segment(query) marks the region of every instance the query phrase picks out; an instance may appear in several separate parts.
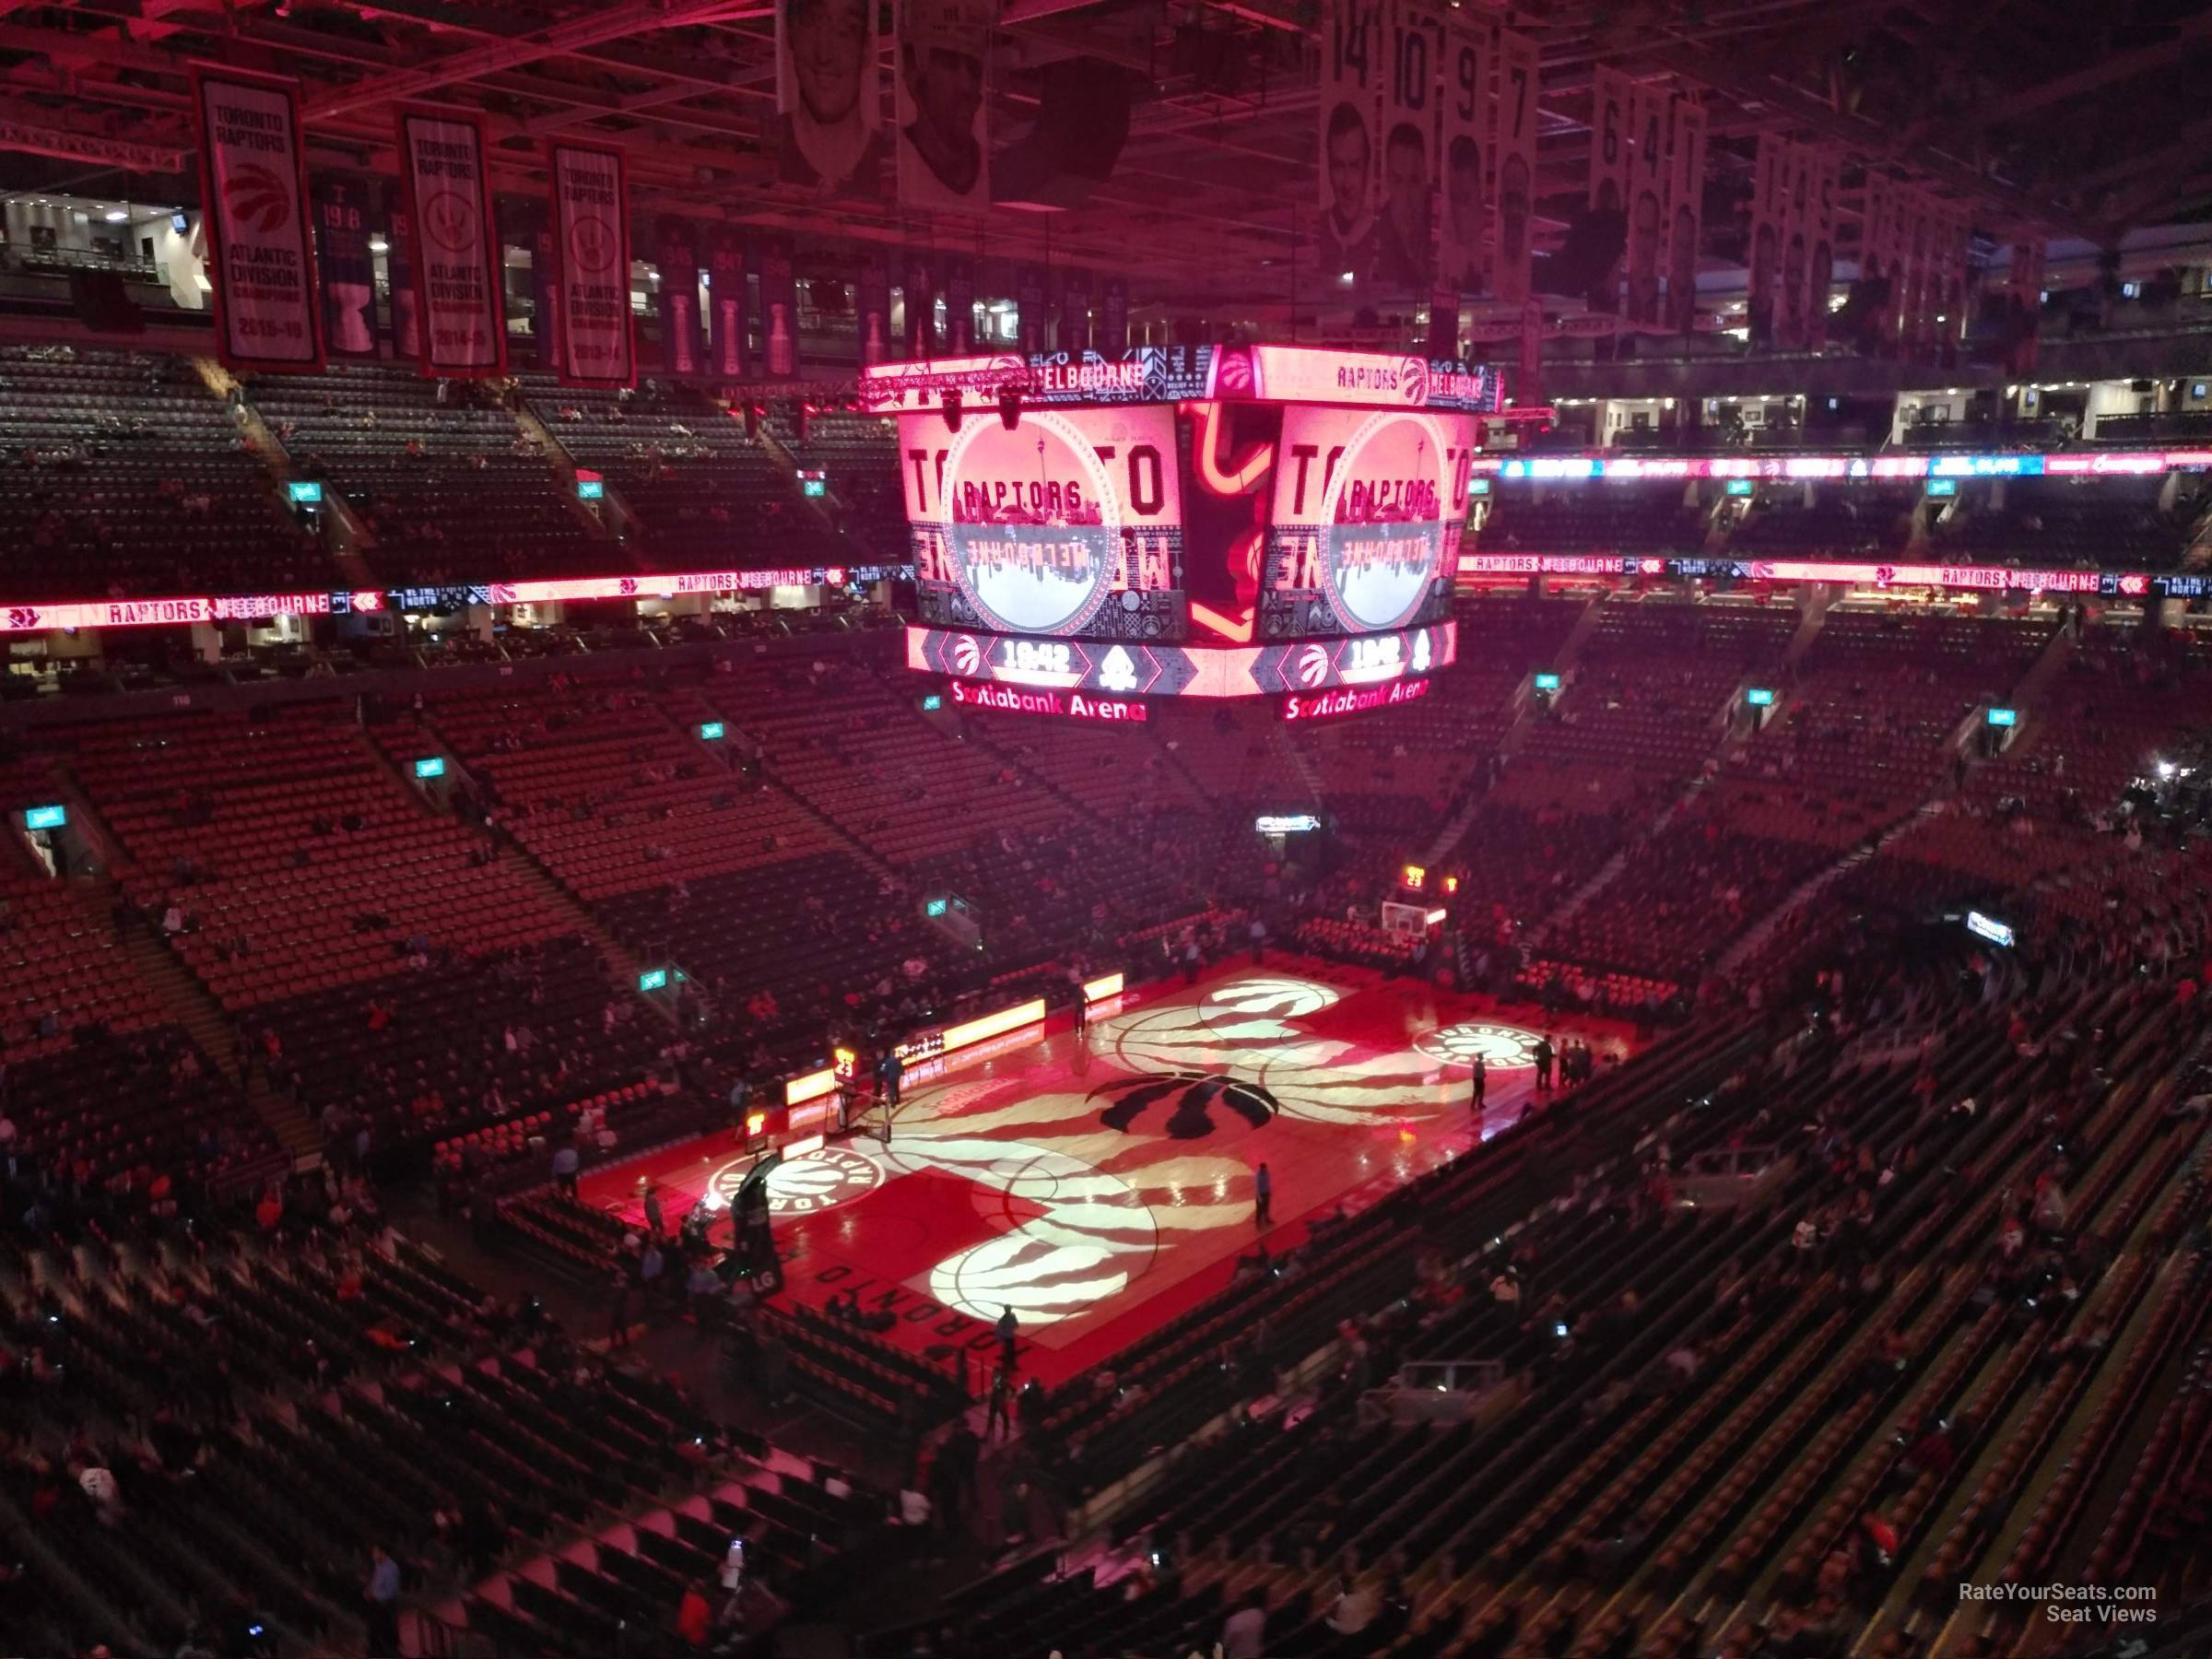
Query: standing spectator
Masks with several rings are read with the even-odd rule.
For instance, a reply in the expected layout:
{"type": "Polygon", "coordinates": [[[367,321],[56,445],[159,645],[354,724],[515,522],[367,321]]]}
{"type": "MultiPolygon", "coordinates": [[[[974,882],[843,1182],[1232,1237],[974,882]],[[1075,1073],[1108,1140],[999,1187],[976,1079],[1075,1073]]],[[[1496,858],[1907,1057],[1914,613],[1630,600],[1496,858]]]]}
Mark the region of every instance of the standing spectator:
{"type": "Polygon", "coordinates": [[[563,1195],[573,1202],[577,1197],[581,1157],[572,1136],[554,1152],[551,1162],[552,1176],[557,1186],[563,1195]]]}
{"type": "Polygon", "coordinates": [[[1479,1113],[1485,1109],[1487,1090],[1487,1066],[1483,1056],[1478,1053],[1473,1057],[1470,1085],[1470,1105],[1473,1112],[1479,1113]]]}
{"type": "Polygon", "coordinates": [[[397,1605],[401,1581],[399,1564],[379,1545],[371,1545],[371,1570],[365,1587],[367,1638],[366,1653],[373,1659],[394,1659],[400,1653],[397,1605]]]}
{"type": "Polygon", "coordinates": [[[1251,959],[1253,966],[1262,966],[1267,930],[1265,920],[1255,914],[1250,923],[1248,932],[1252,953],[1251,959]]]}
{"type": "Polygon", "coordinates": [[[665,1235],[665,1216],[657,1185],[647,1179],[642,1205],[648,1238],[657,1241],[665,1235]]]}
{"type": "Polygon", "coordinates": [[[1018,1322],[1011,1306],[1002,1304],[1002,1313],[995,1324],[995,1331],[1001,1347],[1002,1369],[1011,1371],[1018,1364],[1017,1348],[1018,1322]]]}
{"type": "Polygon", "coordinates": [[[1264,1230],[1272,1225],[1272,1177],[1267,1164],[1263,1161],[1257,1167],[1254,1173],[1254,1223],[1256,1229],[1264,1230]]]}
{"type": "Polygon", "coordinates": [[[618,1263],[614,1270],[607,1334],[608,1349],[628,1346],[629,1339],[629,1305],[630,1279],[628,1265],[618,1263]]]}
{"type": "Polygon", "coordinates": [[[1556,1051],[1550,1034],[1547,1034],[1539,1038],[1532,1052],[1536,1074],[1536,1086],[1539,1090],[1548,1092],[1552,1087],[1554,1059],[1556,1051]]]}
{"type": "Polygon", "coordinates": [[[988,1398],[984,1440],[987,1444],[995,1438],[1001,1428],[1010,1429],[1010,1410],[1013,1394],[1010,1368],[1002,1365],[994,1374],[988,1398]]]}

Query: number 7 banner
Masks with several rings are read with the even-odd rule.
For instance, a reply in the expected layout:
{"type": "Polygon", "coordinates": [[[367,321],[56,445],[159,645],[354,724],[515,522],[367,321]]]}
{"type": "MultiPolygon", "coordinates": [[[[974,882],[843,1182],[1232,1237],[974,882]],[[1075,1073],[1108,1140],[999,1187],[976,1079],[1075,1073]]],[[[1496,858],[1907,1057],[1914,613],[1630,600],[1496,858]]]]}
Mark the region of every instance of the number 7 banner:
{"type": "Polygon", "coordinates": [[[296,82],[194,63],[189,74],[198,130],[204,216],[214,274],[211,289],[222,362],[236,369],[312,373],[324,367],[319,301],[308,220],[308,201],[296,82]]]}
{"type": "Polygon", "coordinates": [[[1531,277],[1540,46],[1535,37],[1501,29],[1497,38],[1499,74],[1497,89],[1496,184],[1493,194],[1498,219],[1493,284],[1499,300],[1517,305],[1528,296],[1531,277]]]}

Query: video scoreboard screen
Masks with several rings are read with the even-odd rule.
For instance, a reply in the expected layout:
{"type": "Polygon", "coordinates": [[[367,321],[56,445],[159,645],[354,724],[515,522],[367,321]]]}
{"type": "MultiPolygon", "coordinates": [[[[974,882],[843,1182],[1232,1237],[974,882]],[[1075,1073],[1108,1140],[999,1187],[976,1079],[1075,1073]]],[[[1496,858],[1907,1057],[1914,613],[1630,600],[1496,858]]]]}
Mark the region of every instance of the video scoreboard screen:
{"type": "Polygon", "coordinates": [[[888,364],[864,374],[863,394],[877,412],[895,414],[922,623],[909,641],[913,665],[953,676],[1155,694],[1235,695],[1362,683],[1428,671],[1450,660],[1449,606],[1484,418],[1500,405],[1499,382],[1488,370],[1419,359],[1264,346],[1142,348],[1116,360],[1070,353],[888,364]],[[1266,648],[1309,640],[1324,647],[1293,658],[1266,648]],[[1234,663],[1199,660],[1207,652],[1234,653],[1234,663]]]}

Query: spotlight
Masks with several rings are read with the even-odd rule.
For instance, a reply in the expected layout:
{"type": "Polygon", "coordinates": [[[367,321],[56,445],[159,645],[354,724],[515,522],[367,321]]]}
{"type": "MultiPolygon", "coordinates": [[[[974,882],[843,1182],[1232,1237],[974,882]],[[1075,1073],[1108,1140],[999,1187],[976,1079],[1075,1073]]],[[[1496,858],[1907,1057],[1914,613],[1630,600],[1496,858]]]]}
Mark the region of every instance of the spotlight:
{"type": "Polygon", "coordinates": [[[958,390],[947,390],[942,394],[941,404],[944,418],[949,429],[956,433],[959,430],[962,419],[962,395],[958,390]]]}
{"type": "Polygon", "coordinates": [[[1019,391],[1012,387],[1001,388],[998,398],[998,411],[1002,427],[1010,431],[1016,429],[1019,422],[1021,404],[1019,391]]]}

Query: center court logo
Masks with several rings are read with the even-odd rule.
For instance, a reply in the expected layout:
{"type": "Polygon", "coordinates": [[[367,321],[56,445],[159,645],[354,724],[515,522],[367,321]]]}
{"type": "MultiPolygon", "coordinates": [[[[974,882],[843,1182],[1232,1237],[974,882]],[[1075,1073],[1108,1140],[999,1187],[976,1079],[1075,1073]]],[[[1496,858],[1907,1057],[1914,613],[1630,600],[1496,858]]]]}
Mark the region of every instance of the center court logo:
{"type": "Polygon", "coordinates": [[[1458,1023],[1424,1035],[1415,1040],[1418,1052],[1448,1064],[1469,1065],[1479,1055],[1487,1068],[1534,1068],[1535,1034],[1519,1029],[1486,1023],[1458,1023]]]}
{"type": "MultiPolygon", "coordinates": [[[[811,1214],[864,1197],[883,1183],[883,1167],[868,1155],[846,1147],[826,1147],[778,1165],[766,1178],[771,1216],[811,1214]]],[[[752,1165],[741,1160],[724,1165],[708,1179],[707,1198],[713,1209],[727,1209],[733,1203],[752,1165]]]]}

